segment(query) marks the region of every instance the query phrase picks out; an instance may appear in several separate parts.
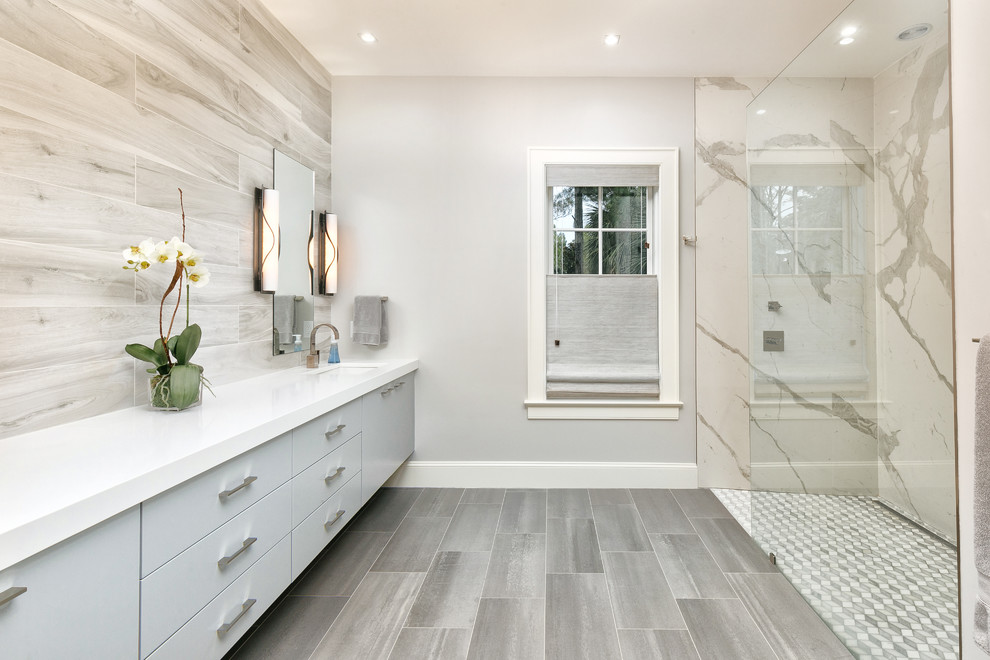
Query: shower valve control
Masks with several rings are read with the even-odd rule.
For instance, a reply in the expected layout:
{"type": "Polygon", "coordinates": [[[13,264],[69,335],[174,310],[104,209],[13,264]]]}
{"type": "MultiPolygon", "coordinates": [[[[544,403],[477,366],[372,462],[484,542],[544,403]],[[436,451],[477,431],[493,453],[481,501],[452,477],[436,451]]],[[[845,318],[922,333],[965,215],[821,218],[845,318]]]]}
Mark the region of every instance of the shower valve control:
{"type": "Polygon", "coordinates": [[[766,352],[783,352],[785,344],[784,341],[784,331],[772,331],[768,330],[763,332],[763,350],[766,352]]]}
{"type": "Polygon", "coordinates": [[[772,312],[776,312],[781,310],[782,306],[778,301],[768,301],[767,305],[768,311],[772,312]]]}

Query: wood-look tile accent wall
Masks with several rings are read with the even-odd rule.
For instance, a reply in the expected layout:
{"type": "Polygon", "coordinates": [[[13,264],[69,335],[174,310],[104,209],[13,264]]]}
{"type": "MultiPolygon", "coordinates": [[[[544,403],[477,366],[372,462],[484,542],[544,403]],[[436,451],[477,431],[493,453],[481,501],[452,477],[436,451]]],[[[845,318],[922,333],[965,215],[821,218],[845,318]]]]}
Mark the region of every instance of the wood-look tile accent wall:
{"type": "MultiPolygon", "coordinates": [[[[272,185],[272,149],[276,147],[316,171],[316,209],[330,208],[330,74],[255,0],[0,0],[0,207],[0,438],[140,404],[145,400],[145,368],[122,352],[127,342],[149,343],[157,333],[157,307],[165,273],[148,272],[137,276],[120,268],[120,250],[144,237],[168,238],[180,231],[177,187],[184,189],[188,241],[206,254],[213,275],[209,286],[193,292],[191,318],[204,327],[204,343],[196,357],[215,386],[299,364],[299,355],[271,356],[271,297],[252,291],[251,246],[253,188],[272,185]]],[[[329,321],[329,305],[325,298],[317,304],[317,321],[329,321]]]]}

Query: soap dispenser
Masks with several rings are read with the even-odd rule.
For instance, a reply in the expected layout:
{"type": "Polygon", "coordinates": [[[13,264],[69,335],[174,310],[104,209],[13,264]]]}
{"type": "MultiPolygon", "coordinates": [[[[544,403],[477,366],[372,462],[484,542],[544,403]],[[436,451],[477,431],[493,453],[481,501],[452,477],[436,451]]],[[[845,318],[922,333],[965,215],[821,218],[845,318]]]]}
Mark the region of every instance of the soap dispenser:
{"type": "Polygon", "coordinates": [[[293,334],[294,346],[294,352],[302,352],[303,348],[302,342],[300,334],[293,334]]]}
{"type": "Polygon", "coordinates": [[[335,336],[331,341],[329,353],[328,364],[336,364],[340,363],[340,359],[338,349],[338,340],[335,336]]]}

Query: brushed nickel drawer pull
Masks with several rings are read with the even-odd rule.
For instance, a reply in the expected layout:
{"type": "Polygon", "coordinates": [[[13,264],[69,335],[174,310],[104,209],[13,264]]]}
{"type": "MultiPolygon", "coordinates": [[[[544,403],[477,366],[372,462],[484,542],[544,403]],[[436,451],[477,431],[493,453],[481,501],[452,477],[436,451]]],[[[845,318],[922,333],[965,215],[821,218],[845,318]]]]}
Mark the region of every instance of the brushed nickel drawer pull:
{"type": "Polygon", "coordinates": [[[326,476],[324,480],[328,484],[337,478],[345,471],[346,467],[342,466],[337,468],[335,472],[326,476]]]}
{"type": "Polygon", "coordinates": [[[405,384],[405,381],[400,381],[395,385],[395,389],[399,389],[401,387],[405,384]]]}
{"type": "Polygon", "coordinates": [[[337,511],[334,517],[326,522],[324,526],[327,531],[345,514],[345,510],[342,509],[337,511]]]}
{"type": "Polygon", "coordinates": [[[341,432],[345,427],[346,429],[346,424],[339,424],[333,429],[325,432],[325,438],[328,440],[333,436],[341,432]]]}
{"type": "Polygon", "coordinates": [[[381,396],[384,397],[389,394],[393,391],[394,387],[389,387],[389,388],[381,392],[381,396]]]}
{"type": "Polygon", "coordinates": [[[220,492],[218,496],[221,501],[224,501],[231,496],[252,483],[259,478],[256,476],[247,476],[241,484],[231,489],[220,492]]]}
{"type": "Polygon", "coordinates": [[[27,587],[11,587],[0,593],[0,607],[10,602],[27,591],[27,587]]]}
{"type": "Polygon", "coordinates": [[[256,602],[256,599],[247,599],[242,605],[240,612],[230,621],[225,623],[216,631],[217,635],[221,638],[239,621],[256,602]]]}
{"type": "Polygon", "coordinates": [[[244,540],[241,547],[233,554],[222,558],[217,562],[219,569],[224,569],[238,557],[242,553],[250,547],[254,543],[257,541],[257,537],[249,537],[244,540]]]}

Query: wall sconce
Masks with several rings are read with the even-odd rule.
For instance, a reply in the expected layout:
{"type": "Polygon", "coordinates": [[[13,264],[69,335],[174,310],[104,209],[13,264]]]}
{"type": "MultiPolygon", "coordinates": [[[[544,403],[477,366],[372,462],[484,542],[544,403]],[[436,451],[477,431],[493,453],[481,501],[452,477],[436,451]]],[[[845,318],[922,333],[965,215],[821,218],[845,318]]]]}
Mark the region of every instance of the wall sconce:
{"type": "Polygon", "coordinates": [[[337,215],[324,212],[320,215],[319,225],[315,242],[317,253],[316,265],[317,269],[317,294],[332,296],[337,292],[337,215]]]}
{"type": "Polygon", "coordinates": [[[266,293],[275,293],[278,283],[278,260],[280,248],[279,211],[279,198],[277,189],[255,188],[254,228],[254,258],[253,262],[255,291],[266,293]]]}

